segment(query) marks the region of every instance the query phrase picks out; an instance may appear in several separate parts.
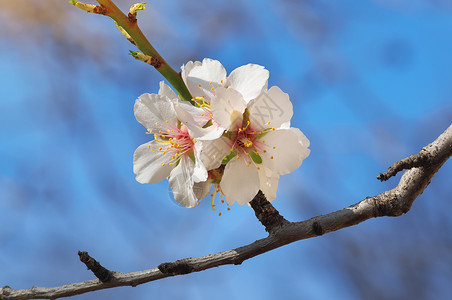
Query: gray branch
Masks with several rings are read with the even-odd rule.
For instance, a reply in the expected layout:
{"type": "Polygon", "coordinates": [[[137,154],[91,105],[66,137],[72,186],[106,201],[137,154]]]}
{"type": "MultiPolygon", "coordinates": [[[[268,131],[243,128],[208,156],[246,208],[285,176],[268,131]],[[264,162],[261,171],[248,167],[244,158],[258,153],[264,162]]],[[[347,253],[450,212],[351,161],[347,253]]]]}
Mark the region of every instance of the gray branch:
{"type": "Polygon", "coordinates": [[[416,157],[428,157],[428,159],[418,159],[411,165],[406,163],[409,159],[404,159],[398,168],[395,163],[397,171],[409,168],[404,174],[396,187],[379,195],[366,198],[358,203],[338,211],[299,222],[289,222],[282,218],[277,222],[267,223],[266,228],[269,233],[268,237],[256,241],[248,245],[219,253],[195,258],[188,258],[168,263],[164,263],[153,269],[138,272],[124,273],[110,271],[108,281],[104,283],[98,279],[51,288],[41,287],[33,287],[29,289],[12,289],[7,286],[0,289],[0,299],[4,300],[9,299],[54,299],[76,295],[103,289],[121,286],[135,286],[148,282],[172,276],[202,271],[211,268],[229,264],[239,265],[244,261],[253,257],[290,243],[324,234],[358,224],[373,217],[392,216],[399,216],[409,211],[414,201],[426,188],[436,173],[452,154],[452,125],[432,143],[423,148],[416,157]]]}

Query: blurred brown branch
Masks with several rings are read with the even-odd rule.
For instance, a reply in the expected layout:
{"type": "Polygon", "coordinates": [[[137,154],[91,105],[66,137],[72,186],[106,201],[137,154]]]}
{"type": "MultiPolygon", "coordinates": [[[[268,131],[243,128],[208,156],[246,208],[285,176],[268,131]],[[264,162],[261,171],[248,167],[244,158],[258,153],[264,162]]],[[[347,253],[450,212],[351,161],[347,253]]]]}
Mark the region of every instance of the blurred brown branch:
{"type": "MultiPolygon", "coordinates": [[[[452,124],[435,141],[422,149],[420,153],[427,155],[432,159],[425,160],[423,165],[419,165],[406,171],[395,188],[373,197],[369,197],[354,205],[332,213],[315,217],[301,222],[280,222],[278,226],[270,228],[268,237],[256,241],[248,245],[219,253],[195,258],[187,258],[173,262],[160,264],[157,268],[138,272],[122,273],[111,271],[108,281],[104,282],[93,280],[51,288],[35,287],[28,289],[12,289],[7,286],[0,289],[0,299],[54,299],[86,293],[92,291],[121,286],[133,286],[167,277],[197,272],[227,264],[233,264],[237,265],[250,258],[296,241],[313,237],[358,224],[373,217],[390,216],[399,216],[409,211],[415,199],[423,192],[437,172],[452,154],[452,124]]],[[[265,220],[260,219],[261,223],[265,224],[265,220]]]]}

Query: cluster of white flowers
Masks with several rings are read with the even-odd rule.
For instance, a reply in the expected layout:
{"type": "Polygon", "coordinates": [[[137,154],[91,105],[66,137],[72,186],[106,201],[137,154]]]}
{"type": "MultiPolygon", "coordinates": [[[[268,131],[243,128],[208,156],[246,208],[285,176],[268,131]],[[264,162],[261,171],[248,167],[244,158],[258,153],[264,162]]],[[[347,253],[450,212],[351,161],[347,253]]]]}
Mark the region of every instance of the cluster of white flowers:
{"type": "Polygon", "coordinates": [[[175,92],[165,83],[161,82],[158,94],[143,94],[136,101],[134,108],[136,119],[154,136],[154,140],[139,146],[134,155],[134,172],[139,183],[155,183],[167,178],[175,199],[185,207],[194,207],[209,193],[213,184],[212,205],[216,194],[224,198],[229,206],[236,202],[240,205],[248,204],[261,189],[269,201],[275,200],[279,176],[294,171],[310,153],[309,141],[299,129],[290,127],[293,108],[288,95],[275,86],[268,89],[268,81],[269,73],[264,67],[253,64],[244,65],[234,70],[227,76],[225,68],[217,60],[205,59],[201,62],[190,62],[183,66],[181,75],[191,94],[196,105],[181,101],[175,92]]]}

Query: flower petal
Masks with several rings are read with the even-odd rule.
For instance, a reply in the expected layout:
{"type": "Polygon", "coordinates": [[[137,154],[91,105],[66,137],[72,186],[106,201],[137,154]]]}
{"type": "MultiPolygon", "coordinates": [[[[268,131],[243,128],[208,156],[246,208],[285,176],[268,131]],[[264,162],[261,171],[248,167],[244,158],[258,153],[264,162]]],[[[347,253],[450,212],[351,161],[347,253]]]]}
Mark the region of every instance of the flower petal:
{"type": "Polygon", "coordinates": [[[177,102],[179,99],[178,95],[172,90],[170,86],[161,81],[160,84],[159,92],[158,93],[159,95],[168,97],[172,102],[177,102]]]}
{"type": "Polygon", "coordinates": [[[171,171],[175,167],[168,164],[168,163],[171,158],[167,155],[163,154],[163,152],[157,150],[153,151],[150,149],[157,149],[160,147],[160,143],[155,141],[150,142],[142,145],[137,148],[134,154],[133,161],[133,170],[136,175],[136,180],[141,183],[156,183],[161,181],[169,176],[171,171]]]}
{"type": "Polygon", "coordinates": [[[265,142],[265,148],[266,152],[262,151],[259,152],[263,159],[263,165],[272,165],[272,170],[278,174],[281,175],[289,173],[301,166],[303,160],[309,155],[310,151],[300,140],[302,134],[300,130],[296,128],[292,128],[288,129],[282,129],[271,131],[262,138],[265,142]]]}
{"type": "Polygon", "coordinates": [[[284,93],[279,87],[273,86],[268,91],[263,93],[248,105],[248,108],[250,112],[251,124],[257,124],[260,130],[271,127],[278,128],[282,127],[284,128],[288,128],[293,114],[293,106],[289,98],[288,94],[284,93]]]}
{"type": "Polygon", "coordinates": [[[184,82],[187,84],[187,78],[188,74],[191,70],[192,69],[196,66],[200,66],[202,63],[199,61],[194,61],[196,62],[190,61],[189,62],[181,67],[181,76],[184,82]]]}
{"type": "Polygon", "coordinates": [[[213,91],[217,88],[224,85],[226,81],[226,71],[222,64],[219,61],[205,58],[201,65],[194,65],[187,74],[185,82],[193,97],[201,97],[204,95],[210,97],[205,91],[213,91]]]}
{"type": "Polygon", "coordinates": [[[262,66],[254,64],[248,64],[235,69],[232,71],[227,80],[226,85],[236,90],[241,93],[244,99],[247,103],[251,100],[254,99],[260,95],[262,91],[266,90],[268,83],[269,71],[262,66]]]}
{"type": "Polygon", "coordinates": [[[224,172],[220,185],[222,190],[225,195],[227,204],[232,205],[235,201],[241,206],[251,201],[255,196],[259,190],[260,185],[258,173],[256,168],[252,166],[248,166],[243,158],[234,158],[229,162],[227,163],[224,172]]]}
{"type": "Polygon", "coordinates": [[[200,139],[205,139],[210,140],[218,138],[224,133],[224,129],[215,123],[208,127],[204,128],[202,127],[210,120],[210,116],[205,116],[206,112],[202,109],[186,103],[177,103],[174,108],[177,114],[178,119],[188,128],[190,134],[193,138],[200,139]]]}
{"type": "Polygon", "coordinates": [[[264,167],[259,170],[259,174],[260,188],[266,197],[267,200],[271,202],[272,201],[276,198],[276,195],[280,176],[270,169],[264,167]]]}
{"type": "Polygon", "coordinates": [[[134,111],[136,119],[145,127],[149,130],[165,130],[174,125],[177,124],[176,114],[174,109],[173,104],[169,98],[165,96],[154,94],[147,94],[147,93],[140,96],[135,102],[134,111]]]}
{"type": "Polygon", "coordinates": [[[195,162],[195,163],[193,171],[193,181],[196,182],[202,182],[206,180],[207,180],[208,174],[206,169],[200,157],[203,145],[198,142],[194,144],[195,162]]]}
{"type": "Polygon", "coordinates": [[[196,107],[187,103],[181,102],[174,105],[175,110],[177,115],[177,118],[185,125],[190,129],[194,127],[202,127],[208,122],[210,118],[205,116],[205,112],[202,108],[196,107]]]}
{"type": "Polygon", "coordinates": [[[181,204],[186,207],[196,207],[197,199],[193,191],[193,178],[191,174],[193,173],[194,165],[189,157],[184,156],[181,159],[180,163],[172,170],[168,179],[170,187],[173,193],[174,199],[181,204]]]}
{"type": "Polygon", "coordinates": [[[221,138],[213,140],[205,140],[199,141],[195,144],[202,143],[202,148],[200,152],[200,158],[207,170],[211,170],[220,167],[221,164],[224,158],[225,157],[230,154],[231,145],[229,139],[225,137],[221,137],[221,138]]]}
{"type": "Polygon", "coordinates": [[[243,113],[246,107],[245,101],[240,93],[235,90],[231,88],[221,88],[221,87],[217,89],[215,98],[211,101],[211,109],[214,120],[220,124],[220,126],[226,129],[229,129],[238,123],[242,124],[241,123],[243,118],[243,113]]]}
{"type": "Polygon", "coordinates": [[[207,196],[209,192],[212,185],[213,184],[207,181],[203,181],[205,182],[200,182],[194,183],[193,187],[193,191],[198,200],[201,200],[207,196]]]}

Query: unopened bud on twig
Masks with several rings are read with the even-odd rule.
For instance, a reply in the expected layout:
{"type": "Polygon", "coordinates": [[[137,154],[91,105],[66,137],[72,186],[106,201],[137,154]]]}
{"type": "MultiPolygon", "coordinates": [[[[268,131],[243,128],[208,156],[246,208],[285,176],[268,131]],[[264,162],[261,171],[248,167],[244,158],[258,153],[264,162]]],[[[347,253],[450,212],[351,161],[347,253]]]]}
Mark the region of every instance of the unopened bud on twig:
{"type": "Polygon", "coordinates": [[[119,26],[117,22],[115,20],[116,27],[126,39],[130,41],[131,43],[135,45],[135,43],[133,39],[127,32],[123,27],[119,26]]]}
{"type": "Polygon", "coordinates": [[[97,5],[88,4],[82,3],[76,0],[71,0],[70,3],[75,6],[87,12],[92,13],[100,14],[105,15],[106,13],[106,11],[105,7],[97,5]]]}
{"type": "Polygon", "coordinates": [[[132,5],[130,9],[129,10],[128,17],[131,22],[135,22],[137,21],[136,17],[139,10],[145,10],[145,5],[148,3],[137,3],[133,5],[132,5]]]}
{"type": "Polygon", "coordinates": [[[159,60],[147,55],[140,52],[131,51],[130,49],[130,55],[131,55],[136,59],[144,62],[150,65],[155,67],[157,69],[161,66],[161,62],[159,60]]]}

